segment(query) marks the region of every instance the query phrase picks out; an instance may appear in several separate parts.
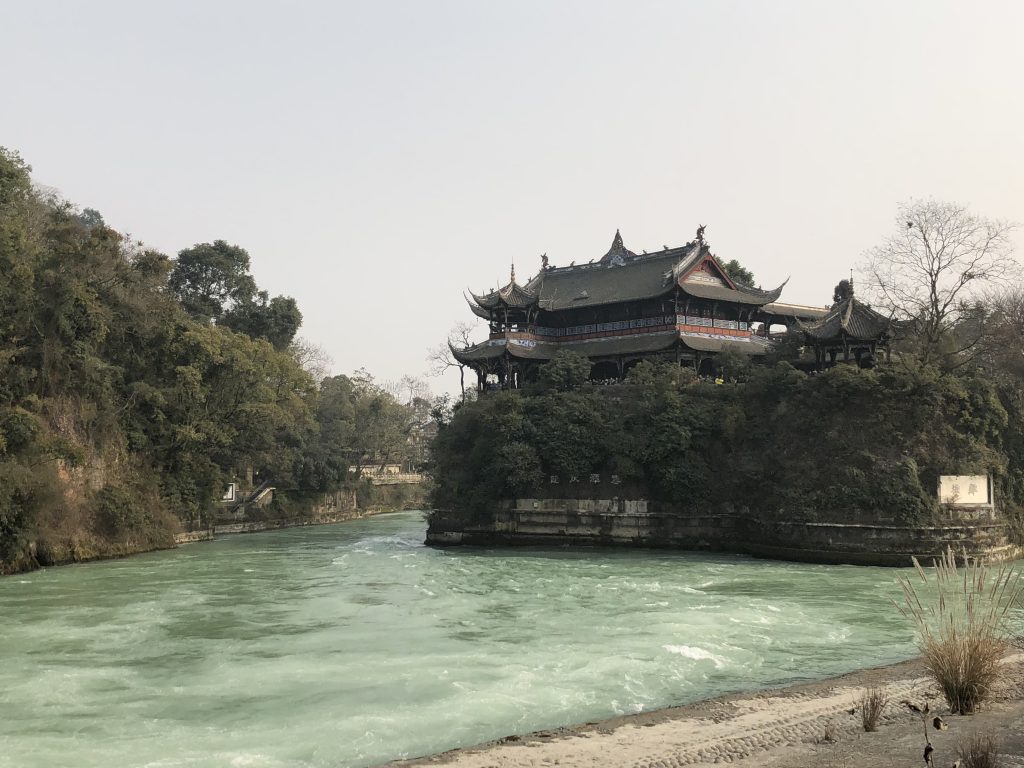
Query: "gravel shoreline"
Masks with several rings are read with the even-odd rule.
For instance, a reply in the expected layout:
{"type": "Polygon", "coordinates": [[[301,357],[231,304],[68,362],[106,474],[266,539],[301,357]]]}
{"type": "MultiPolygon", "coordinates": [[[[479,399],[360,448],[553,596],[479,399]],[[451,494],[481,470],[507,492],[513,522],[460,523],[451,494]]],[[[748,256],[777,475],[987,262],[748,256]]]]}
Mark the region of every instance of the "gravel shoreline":
{"type": "Polygon", "coordinates": [[[389,768],[436,765],[458,768],[494,768],[626,766],[633,768],[680,768],[728,763],[740,766],[768,766],[792,768],[863,766],[890,766],[897,768],[923,765],[924,734],[921,719],[900,702],[907,700],[920,704],[929,701],[934,714],[942,714],[949,724],[949,731],[930,731],[936,766],[952,766],[958,740],[977,730],[991,730],[1002,742],[1007,766],[1024,766],[1024,653],[1006,658],[1004,682],[984,711],[969,717],[949,716],[941,695],[926,676],[920,660],[860,670],[834,678],[777,689],[729,695],[681,706],[501,739],[425,757],[388,763],[389,768]],[[890,701],[876,733],[864,733],[856,705],[867,686],[884,686],[890,701]]]}

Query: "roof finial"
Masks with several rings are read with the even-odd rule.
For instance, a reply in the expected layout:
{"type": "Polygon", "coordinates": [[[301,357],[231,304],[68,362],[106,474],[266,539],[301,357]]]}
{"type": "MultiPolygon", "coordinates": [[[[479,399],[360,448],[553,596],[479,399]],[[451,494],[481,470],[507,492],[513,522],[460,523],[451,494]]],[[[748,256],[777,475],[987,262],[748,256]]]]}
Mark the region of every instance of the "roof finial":
{"type": "Polygon", "coordinates": [[[706,226],[702,224],[698,226],[696,234],[696,240],[699,245],[703,245],[705,243],[704,234],[706,226]]]}
{"type": "Polygon", "coordinates": [[[608,252],[600,259],[600,263],[616,265],[620,265],[637,256],[627,249],[624,245],[620,230],[617,228],[612,244],[608,252]]]}
{"type": "Polygon", "coordinates": [[[549,265],[548,255],[545,253],[541,255],[542,265],[542,270],[547,270],[549,265]]]}
{"type": "Polygon", "coordinates": [[[514,259],[511,264],[511,272],[510,281],[515,284],[516,279],[514,263],[514,259]]]}
{"type": "Polygon", "coordinates": [[[849,291],[851,298],[854,294],[854,272],[852,268],[850,270],[850,279],[849,283],[850,287],[850,291],[849,291]]]}

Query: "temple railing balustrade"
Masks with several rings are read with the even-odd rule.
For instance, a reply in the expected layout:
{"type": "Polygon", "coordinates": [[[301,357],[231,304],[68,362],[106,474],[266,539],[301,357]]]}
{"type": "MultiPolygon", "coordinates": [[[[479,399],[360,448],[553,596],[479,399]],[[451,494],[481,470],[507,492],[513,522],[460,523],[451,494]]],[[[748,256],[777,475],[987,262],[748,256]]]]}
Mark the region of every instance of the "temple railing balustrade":
{"type": "Polygon", "coordinates": [[[675,314],[628,320],[570,326],[561,328],[541,326],[525,327],[517,323],[504,330],[491,330],[490,339],[516,338],[546,340],[568,340],[575,337],[583,339],[604,336],[614,336],[668,331],[677,329],[685,331],[717,333],[733,336],[745,336],[751,334],[750,323],[707,316],[675,314]]]}

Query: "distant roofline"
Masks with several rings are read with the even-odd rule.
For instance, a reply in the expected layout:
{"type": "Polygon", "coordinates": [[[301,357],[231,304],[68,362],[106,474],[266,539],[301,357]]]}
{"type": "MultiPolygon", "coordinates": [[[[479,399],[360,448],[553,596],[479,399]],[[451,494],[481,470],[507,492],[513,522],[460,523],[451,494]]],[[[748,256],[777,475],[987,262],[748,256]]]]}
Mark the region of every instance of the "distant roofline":
{"type": "Polygon", "coordinates": [[[830,307],[826,306],[805,305],[781,302],[774,302],[764,305],[763,309],[768,310],[770,309],[806,311],[826,313],[830,311],[830,307]]]}

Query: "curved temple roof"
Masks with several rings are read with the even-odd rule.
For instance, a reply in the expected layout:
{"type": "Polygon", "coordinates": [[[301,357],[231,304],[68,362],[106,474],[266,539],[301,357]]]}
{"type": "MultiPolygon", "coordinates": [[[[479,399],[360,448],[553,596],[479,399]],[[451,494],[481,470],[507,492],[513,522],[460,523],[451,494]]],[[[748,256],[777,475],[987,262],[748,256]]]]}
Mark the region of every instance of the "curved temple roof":
{"type": "Polygon", "coordinates": [[[474,293],[470,293],[477,305],[485,309],[493,309],[503,306],[513,308],[524,308],[536,304],[538,299],[537,295],[525,287],[518,284],[514,278],[504,287],[480,297],[474,293]]]}
{"type": "Polygon", "coordinates": [[[852,295],[833,305],[826,315],[816,322],[807,324],[798,320],[799,328],[812,338],[819,340],[835,339],[844,335],[849,338],[866,341],[879,339],[890,332],[892,323],[890,319],[860,302],[852,295]]]}
{"type": "Polygon", "coordinates": [[[554,311],[652,298],[669,294],[677,284],[683,292],[698,298],[725,301],[754,306],[759,306],[777,301],[785,284],[768,291],[737,285],[730,280],[703,241],[692,241],[683,246],[651,254],[638,255],[625,248],[620,233],[616,232],[611,249],[596,263],[543,269],[523,287],[513,280],[504,287],[483,296],[471,295],[480,310],[472,309],[477,316],[488,317],[487,311],[500,307],[525,308],[536,304],[541,310],[554,311]],[[713,262],[725,279],[721,282],[688,281],[686,276],[697,269],[705,261],[713,262]]]}

